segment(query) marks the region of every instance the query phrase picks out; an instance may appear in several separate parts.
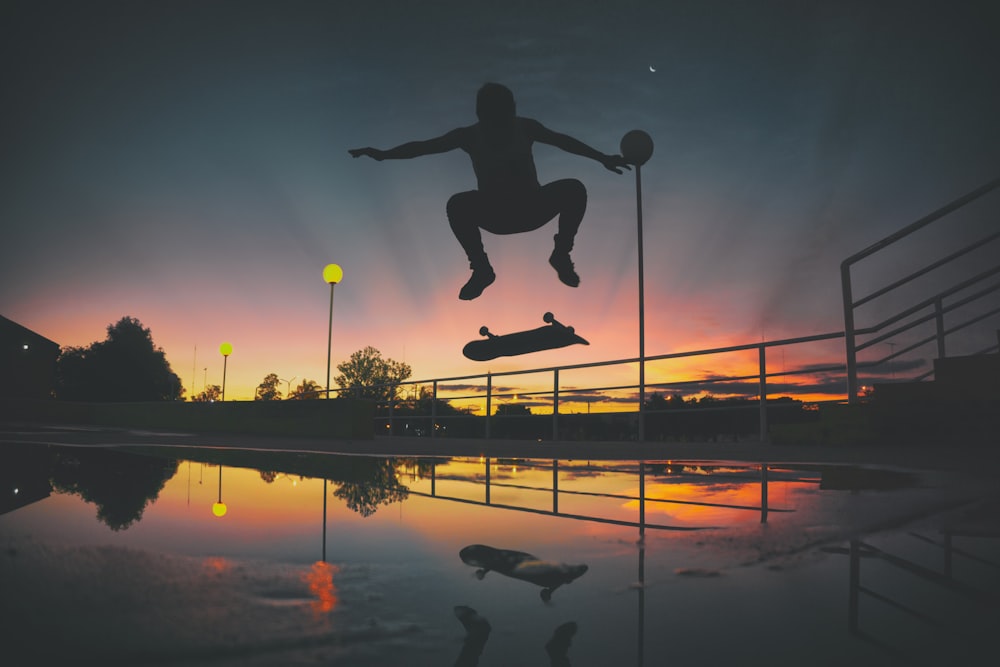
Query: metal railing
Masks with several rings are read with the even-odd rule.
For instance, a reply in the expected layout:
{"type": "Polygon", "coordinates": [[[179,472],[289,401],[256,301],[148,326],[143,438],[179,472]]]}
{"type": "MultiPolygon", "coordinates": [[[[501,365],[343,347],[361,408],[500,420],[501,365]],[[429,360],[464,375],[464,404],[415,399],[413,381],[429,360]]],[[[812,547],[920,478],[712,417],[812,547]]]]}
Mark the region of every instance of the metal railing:
{"type": "MultiPolygon", "coordinates": [[[[516,397],[544,398],[551,407],[551,439],[560,439],[561,407],[567,403],[579,403],[574,396],[620,392],[636,392],[637,411],[611,414],[635,416],[634,438],[642,440],[646,415],[657,412],[648,409],[642,397],[642,388],[662,389],[679,388],[690,384],[721,383],[751,380],[757,383],[758,436],[762,442],[768,440],[768,380],[776,377],[828,373],[846,380],[846,398],[851,404],[858,401],[858,369],[883,365],[934,341],[938,357],[945,357],[945,338],[1000,313],[1000,304],[945,327],[945,316],[1000,292],[1000,281],[982,285],[1000,272],[997,253],[989,266],[962,278],[909,306],[898,310],[875,324],[861,328],[856,326],[856,309],[898,292],[903,287],[1000,240],[1000,228],[985,236],[857,299],[853,298],[852,267],[862,260],[881,252],[917,231],[941,220],[1000,187],[1000,177],[845,259],[841,265],[845,327],[844,331],[740,345],[571,365],[408,381],[382,388],[394,398],[384,402],[376,419],[391,436],[396,422],[427,422],[429,426],[425,435],[436,435],[445,420],[464,418],[453,414],[438,414],[438,405],[447,402],[477,401],[485,404],[481,431],[473,437],[493,437],[494,401],[516,397]],[[758,367],[753,375],[719,376],[691,381],[644,383],[643,376],[647,365],[654,362],[693,357],[705,357],[756,350],[758,367]],[[769,371],[767,351],[844,338],[846,343],[846,362],[810,366],[794,370],[769,371]],[[577,370],[606,368],[636,363],[639,373],[640,383],[566,388],[562,383],[563,374],[577,370]],[[858,360],[858,353],[928,323],[934,323],[934,333],[914,341],[907,340],[901,349],[881,358],[863,362],[858,360]],[[496,379],[548,373],[551,377],[550,389],[511,392],[494,390],[496,379]],[[408,401],[396,397],[401,388],[412,387],[414,391],[430,385],[430,414],[396,414],[396,407],[408,401]],[[479,383],[479,393],[442,397],[442,387],[458,383],[479,383]],[[873,336],[864,342],[857,340],[863,336],[873,336]]],[[[976,353],[992,352],[1000,347],[994,345],[976,353]]],[[[922,379],[931,374],[926,373],[913,379],[922,379]]]]}
{"type": "MultiPolygon", "coordinates": [[[[924,324],[934,322],[934,332],[915,341],[908,341],[898,352],[893,348],[890,354],[867,365],[874,366],[890,361],[930,343],[936,343],[937,358],[946,357],[946,339],[950,335],[979,323],[1000,312],[1000,306],[988,307],[946,328],[944,315],[957,312],[972,302],[980,302],[1000,290],[1000,281],[982,285],[1000,272],[999,253],[993,254],[993,262],[969,275],[962,276],[944,288],[910,306],[900,310],[871,326],[860,328],[856,326],[856,311],[861,307],[886,298],[919,279],[934,273],[940,276],[945,266],[952,268],[959,259],[968,258],[976,251],[995,243],[1000,237],[1000,213],[994,212],[993,231],[955,251],[934,260],[922,267],[857,299],[853,295],[852,268],[863,260],[886,250],[920,230],[945,219],[974,202],[981,200],[1000,186],[999,177],[847,258],[840,264],[844,315],[848,402],[858,402],[858,353],[879,343],[884,343],[905,332],[909,332],[924,324]],[[857,342],[860,336],[874,336],[861,343],[857,342]],[[968,293],[975,286],[976,291],[968,293]]],[[[932,370],[914,379],[930,377],[932,370]]],[[[996,347],[992,346],[978,352],[992,351],[996,347]]]]}
{"type": "MultiPolygon", "coordinates": [[[[482,432],[475,437],[492,438],[494,420],[506,418],[494,414],[494,402],[507,398],[546,397],[551,409],[551,439],[559,439],[561,419],[567,417],[560,410],[567,403],[580,403],[572,396],[614,392],[638,392],[639,384],[563,387],[560,380],[567,372],[634,364],[641,365],[661,361],[694,357],[713,356],[744,351],[756,351],[757,369],[753,375],[719,376],[698,380],[699,385],[751,380],[757,385],[756,404],[759,439],[767,440],[769,407],[768,380],[773,378],[829,372],[842,374],[845,366],[841,363],[790,370],[769,370],[767,350],[843,338],[843,331],[807,336],[716,348],[647,356],[644,360],[638,357],[562,366],[477,374],[401,382],[394,389],[405,396],[407,387],[416,388],[430,386],[430,415],[397,414],[397,406],[404,405],[409,401],[397,397],[382,404],[382,413],[375,420],[383,424],[387,435],[395,433],[394,423],[401,421],[412,422],[429,419],[428,432],[422,435],[434,435],[445,420],[468,418],[464,416],[438,414],[437,408],[441,402],[477,401],[486,405],[482,420],[482,432]],[[551,389],[511,392],[494,390],[496,379],[547,373],[551,378],[551,389]],[[478,383],[481,390],[476,393],[441,397],[442,385],[478,383]]],[[[657,411],[646,410],[637,397],[629,397],[637,403],[637,411],[626,413],[600,413],[633,416],[636,422],[657,411]]],[[[688,385],[693,381],[646,383],[646,388],[663,389],[688,385]]],[[[711,408],[699,407],[691,411],[706,411],[711,408]]],[[[741,408],[724,407],[718,409],[733,410],[741,408]]],[[[676,409],[661,412],[676,413],[676,409]]]]}

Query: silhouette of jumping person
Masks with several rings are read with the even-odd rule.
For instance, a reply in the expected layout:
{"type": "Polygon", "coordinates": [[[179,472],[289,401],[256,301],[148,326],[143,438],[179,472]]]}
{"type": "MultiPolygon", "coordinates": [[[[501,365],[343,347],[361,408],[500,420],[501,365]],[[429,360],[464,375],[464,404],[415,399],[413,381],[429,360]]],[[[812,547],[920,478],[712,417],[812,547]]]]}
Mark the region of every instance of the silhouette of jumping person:
{"type": "Polygon", "coordinates": [[[459,299],[474,300],[495,280],[495,274],[483,246],[481,230],[500,235],[534,231],[558,215],[558,226],[549,262],[565,285],[577,287],[580,281],[569,256],[587,205],[587,191],[578,179],[562,179],[542,185],[538,182],[531,144],[538,142],[598,161],[606,168],[620,174],[629,167],[622,156],[604,154],[572,137],[552,131],[533,119],[517,116],[512,91],[501,84],[487,83],[478,90],[476,104],[477,124],[452,130],[436,138],[405,143],[386,151],[367,147],[349,150],[353,157],[367,156],[379,161],[386,159],[406,159],[461,149],[470,156],[479,189],[454,194],[447,203],[446,212],[452,230],[468,257],[472,275],[460,291],[459,299]]]}

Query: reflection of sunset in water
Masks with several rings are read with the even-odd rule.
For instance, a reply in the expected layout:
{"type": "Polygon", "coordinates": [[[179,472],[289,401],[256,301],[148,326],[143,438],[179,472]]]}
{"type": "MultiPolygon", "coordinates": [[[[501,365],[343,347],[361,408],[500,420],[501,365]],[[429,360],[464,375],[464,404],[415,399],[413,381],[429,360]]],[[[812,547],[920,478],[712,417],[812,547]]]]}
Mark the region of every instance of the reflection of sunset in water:
{"type": "Polygon", "coordinates": [[[310,592],[316,599],[311,601],[310,605],[315,614],[329,613],[335,608],[338,602],[337,593],[333,580],[333,575],[338,572],[338,568],[326,562],[317,561],[312,566],[309,572],[302,575],[303,582],[307,583],[310,592]]]}

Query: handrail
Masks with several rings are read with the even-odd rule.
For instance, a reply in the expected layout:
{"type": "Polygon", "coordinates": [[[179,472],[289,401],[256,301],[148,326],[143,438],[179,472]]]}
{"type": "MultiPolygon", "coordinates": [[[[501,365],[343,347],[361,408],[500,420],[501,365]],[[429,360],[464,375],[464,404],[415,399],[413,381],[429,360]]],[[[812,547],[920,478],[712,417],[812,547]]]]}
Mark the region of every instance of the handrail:
{"type": "MultiPolygon", "coordinates": [[[[857,369],[875,366],[938,338],[939,356],[943,356],[943,337],[999,311],[993,311],[949,328],[944,328],[943,315],[966,303],[1000,289],[1000,285],[991,286],[948,306],[942,304],[944,298],[1000,272],[1000,265],[982,272],[872,326],[857,329],[854,320],[854,309],[892,291],[905,284],[1000,238],[1000,232],[995,232],[886,286],[857,301],[853,301],[850,269],[852,265],[1000,187],[1000,177],[990,182],[847,258],[841,265],[845,326],[843,331],[729,346],[566,365],[470,374],[419,380],[409,380],[391,385],[372,385],[393,389],[405,385],[432,385],[431,418],[432,430],[437,426],[438,416],[436,412],[440,385],[473,380],[485,382],[485,396],[481,393],[447,397],[447,401],[486,400],[485,438],[489,438],[492,399],[516,396],[552,396],[552,431],[554,439],[558,434],[560,394],[571,396],[584,393],[617,391],[640,388],[645,383],[608,386],[564,388],[560,386],[560,372],[633,364],[641,368],[651,362],[756,350],[758,354],[758,374],[735,377],[704,378],[699,380],[652,383],[648,387],[669,387],[695,383],[726,382],[757,379],[759,383],[760,439],[767,440],[767,379],[780,376],[846,370],[848,402],[855,402],[858,397],[857,369]],[[831,340],[844,337],[847,348],[846,364],[828,365],[793,371],[767,372],[766,353],[768,349],[831,340]],[[937,334],[875,362],[858,362],[857,352],[889,337],[931,320],[937,320],[937,334]],[[493,393],[493,379],[547,373],[553,376],[552,389],[493,393]],[[885,335],[860,345],[856,343],[856,336],[873,334],[928,307],[934,307],[933,313],[906,324],[885,335]]],[[[393,396],[388,402],[390,427],[394,418],[393,411],[396,400],[393,396]]],[[[640,404],[639,419],[643,420],[643,410],[640,404]]],[[[638,431],[641,440],[643,428],[638,431]]],[[[343,390],[333,390],[339,395],[343,390]]]]}
{"type": "Polygon", "coordinates": [[[842,267],[852,265],[865,258],[883,249],[918,230],[926,226],[1000,187],[1000,177],[991,181],[899,230],[849,257],[842,262],[842,267]]]}
{"type": "MultiPolygon", "coordinates": [[[[613,360],[569,365],[482,373],[421,380],[408,380],[391,386],[433,385],[430,417],[433,431],[439,419],[435,409],[441,384],[474,380],[485,380],[485,394],[449,396],[447,401],[476,400],[486,400],[485,437],[490,438],[491,407],[493,399],[514,396],[552,396],[552,432],[555,439],[559,431],[560,393],[570,395],[583,393],[635,389],[640,385],[633,384],[565,389],[559,386],[559,375],[561,371],[616,366],[640,362],[639,356],[613,360]],[[549,390],[518,391],[509,393],[493,393],[493,379],[542,373],[551,373],[553,377],[553,388],[549,390]]],[[[758,400],[760,441],[767,441],[767,378],[817,371],[794,371],[768,372],[766,364],[766,349],[785,346],[838,339],[844,336],[843,331],[804,336],[698,350],[690,350],[645,357],[647,362],[757,350],[758,354],[758,374],[735,377],[720,377],[704,378],[698,382],[730,382],[756,379],[759,383],[758,400]]],[[[380,420],[388,419],[388,427],[396,417],[394,413],[395,399],[388,401],[389,415],[376,418],[380,420]]],[[[653,383],[647,386],[653,387],[680,386],[685,381],[653,383]]],[[[831,366],[823,365],[820,370],[843,370],[843,365],[831,366]]],[[[384,388],[390,385],[373,385],[373,388],[384,388]]],[[[405,419],[414,419],[415,415],[406,415],[405,419]]],[[[644,419],[640,411],[638,419],[644,419]]],[[[453,415],[457,419],[465,415],[453,415]]]]}
{"type": "MultiPolygon", "coordinates": [[[[939,220],[1000,187],[1000,177],[989,182],[852,255],[841,263],[841,284],[843,304],[847,378],[847,396],[850,404],[858,401],[858,366],[857,353],[864,348],[929,320],[936,319],[938,352],[939,358],[945,355],[944,340],[949,330],[944,327],[943,319],[944,313],[954,309],[958,303],[945,308],[942,302],[944,298],[983,280],[1000,271],[999,264],[905,310],[895,313],[876,325],[860,330],[855,325],[855,309],[895,290],[919,277],[923,276],[1000,238],[1000,232],[994,232],[887,285],[859,299],[854,299],[851,275],[851,267],[861,260],[874,255],[919,230],[939,220]],[[860,346],[857,342],[857,336],[878,331],[929,307],[933,307],[932,313],[860,346]]],[[[973,298],[979,298],[994,290],[989,288],[976,294],[973,298]]],[[[959,303],[966,303],[973,299],[969,298],[959,303]]]]}

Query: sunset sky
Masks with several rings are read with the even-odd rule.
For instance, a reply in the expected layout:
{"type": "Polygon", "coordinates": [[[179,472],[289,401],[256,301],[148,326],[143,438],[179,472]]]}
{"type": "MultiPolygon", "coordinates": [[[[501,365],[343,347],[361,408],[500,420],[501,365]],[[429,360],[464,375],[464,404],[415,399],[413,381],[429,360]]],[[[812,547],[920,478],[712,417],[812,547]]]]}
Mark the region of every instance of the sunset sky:
{"type": "MultiPolygon", "coordinates": [[[[995,75],[1000,56],[1000,5],[995,2],[774,1],[522,2],[14,2],[0,8],[5,120],[0,128],[0,222],[0,313],[66,347],[104,340],[107,326],[128,314],[148,327],[190,395],[223,380],[219,343],[231,342],[226,398],[250,399],[264,375],[325,383],[329,294],[321,269],[336,261],[346,274],[334,293],[333,364],[368,344],[412,366],[414,380],[615,359],[637,355],[635,173],[616,175],[595,162],[540,145],[534,151],[541,181],[577,177],[588,187],[589,205],[573,255],[582,282],[577,290],[563,286],[547,263],[555,224],[528,234],[484,238],[498,280],[475,302],[457,300],[469,266],[443,215],[449,195],[475,186],[469,158],[461,152],[383,163],[348,156],[354,146],[385,148],[473,123],[475,91],[487,80],[509,85],[520,113],[610,154],[628,130],[643,129],[655,140],[655,154],[643,168],[647,355],[841,330],[839,264],[845,257],[998,176],[1000,98],[995,75]],[[547,310],[591,344],[482,364],[461,356],[482,325],[499,334],[540,326],[547,310]]],[[[698,363],[687,376],[718,371],[698,363]]]]}

